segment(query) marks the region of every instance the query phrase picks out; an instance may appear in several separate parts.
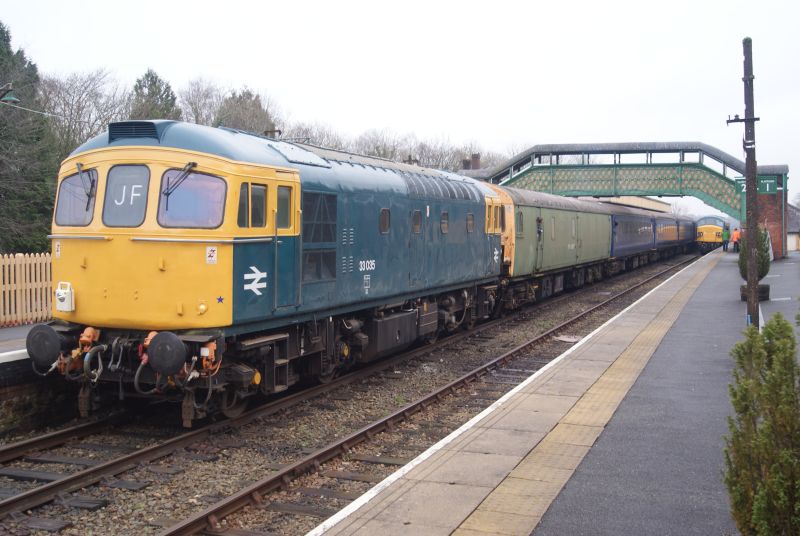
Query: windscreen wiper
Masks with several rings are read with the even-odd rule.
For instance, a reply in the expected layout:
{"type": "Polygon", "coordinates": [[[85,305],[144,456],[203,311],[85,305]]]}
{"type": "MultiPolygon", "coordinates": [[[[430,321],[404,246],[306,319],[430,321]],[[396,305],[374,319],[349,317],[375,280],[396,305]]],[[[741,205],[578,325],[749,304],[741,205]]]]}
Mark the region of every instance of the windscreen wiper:
{"type": "Polygon", "coordinates": [[[84,188],[85,195],[87,196],[87,202],[86,206],[85,211],[89,211],[91,200],[94,195],[95,182],[91,175],[89,176],[88,183],[88,188],[87,183],[84,179],[83,171],[81,163],[76,163],[76,167],[82,184],[84,188]]]}
{"type": "Polygon", "coordinates": [[[190,174],[192,169],[197,166],[197,162],[188,162],[183,168],[180,174],[176,179],[174,183],[170,185],[169,178],[167,181],[167,186],[162,192],[166,199],[165,210],[168,210],[169,206],[169,196],[187,179],[190,174]]]}

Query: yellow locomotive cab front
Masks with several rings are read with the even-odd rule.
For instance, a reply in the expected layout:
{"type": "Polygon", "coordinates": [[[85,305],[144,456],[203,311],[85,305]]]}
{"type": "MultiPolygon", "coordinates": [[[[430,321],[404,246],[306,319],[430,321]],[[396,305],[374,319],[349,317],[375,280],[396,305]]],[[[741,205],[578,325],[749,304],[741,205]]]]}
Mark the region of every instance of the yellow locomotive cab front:
{"type": "Polygon", "coordinates": [[[232,301],[233,239],[270,233],[266,216],[269,212],[269,183],[276,181],[278,173],[274,169],[232,163],[219,158],[177,149],[116,147],[79,154],[65,161],[61,168],[51,239],[54,289],[54,317],[71,323],[102,327],[147,330],[179,330],[226,326],[232,323],[232,301]],[[239,185],[248,178],[258,178],[264,183],[264,227],[260,229],[238,228],[236,214],[240,210],[239,185]]]}

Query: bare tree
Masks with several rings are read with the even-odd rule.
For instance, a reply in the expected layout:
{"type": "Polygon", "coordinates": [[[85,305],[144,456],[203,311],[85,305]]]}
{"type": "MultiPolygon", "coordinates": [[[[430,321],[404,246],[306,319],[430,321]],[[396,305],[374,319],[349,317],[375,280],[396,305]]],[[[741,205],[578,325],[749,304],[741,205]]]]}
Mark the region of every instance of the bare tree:
{"type": "Polygon", "coordinates": [[[688,215],[689,211],[688,207],[677,203],[670,203],[671,210],[671,214],[677,216],[684,216],[688,215]]]}
{"type": "Polygon", "coordinates": [[[300,122],[286,124],[282,130],[282,137],[285,139],[313,144],[318,146],[341,150],[348,150],[351,144],[347,139],[334,130],[329,126],[316,123],[307,123],[300,122]]]}
{"type": "Polygon", "coordinates": [[[413,136],[408,135],[402,136],[396,134],[386,129],[380,130],[372,129],[365,132],[356,138],[353,143],[353,151],[363,154],[398,161],[407,158],[408,148],[413,144],[414,140],[413,136]]]}
{"type": "Polygon", "coordinates": [[[74,73],[62,78],[54,76],[45,76],[39,88],[40,98],[44,111],[50,114],[49,119],[55,140],[57,153],[60,160],[64,158],[79,144],[104,131],[109,123],[127,118],[130,101],[130,94],[113,80],[105,69],[100,69],[95,71],[84,73],[74,73]]]}
{"type": "Polygon", "coordinates": [[[218,114],[224,98],[223,91],[215,84],[202,78],[196,78],[188,83],[186,87],[179,92],[179,105],[183,113],[183,117],[188,121],[198,124],[211,126],[218,114]]]}

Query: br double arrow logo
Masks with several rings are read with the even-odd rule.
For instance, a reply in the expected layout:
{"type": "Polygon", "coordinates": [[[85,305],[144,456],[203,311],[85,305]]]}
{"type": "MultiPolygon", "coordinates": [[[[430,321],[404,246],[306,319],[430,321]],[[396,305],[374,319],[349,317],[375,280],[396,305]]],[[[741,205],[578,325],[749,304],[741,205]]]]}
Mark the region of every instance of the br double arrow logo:
{"type": "Polygon", "coordinates": [[[251,273],[245,273],[243,277],[245,281],[251,280],[250,284],[246,282],[243,286],[244,290],[250,290],[259,296],[263,293],[258,289],[265,289],[267,285],[266,281],[261,281],[267,277],[267,272],[262,272],[255,266],[250,266],[251,273]]]}

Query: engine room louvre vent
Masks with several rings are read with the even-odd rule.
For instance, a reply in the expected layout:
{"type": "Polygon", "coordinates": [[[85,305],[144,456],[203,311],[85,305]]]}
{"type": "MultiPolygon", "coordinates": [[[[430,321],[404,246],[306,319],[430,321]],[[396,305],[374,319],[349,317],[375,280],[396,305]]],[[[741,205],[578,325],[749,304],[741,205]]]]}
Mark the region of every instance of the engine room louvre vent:
{"type": "Polygon", "coordinates": [[[126,122],[109,123],[109,143],[119,139],[132,138],[150,138],[159,139],[159,137],[154,123],[147,121],[124,121],[126,122]]]}

